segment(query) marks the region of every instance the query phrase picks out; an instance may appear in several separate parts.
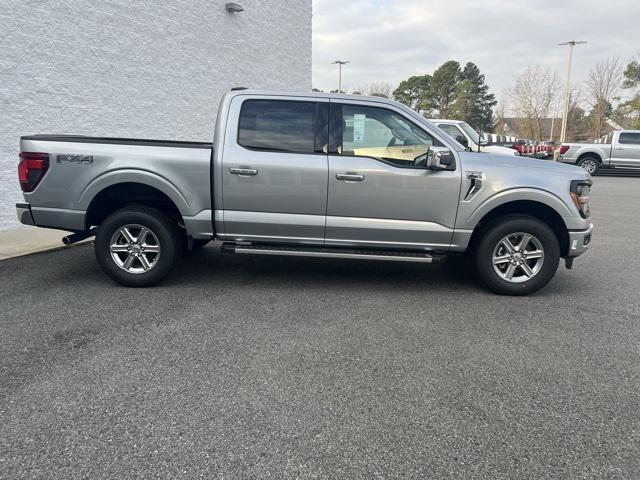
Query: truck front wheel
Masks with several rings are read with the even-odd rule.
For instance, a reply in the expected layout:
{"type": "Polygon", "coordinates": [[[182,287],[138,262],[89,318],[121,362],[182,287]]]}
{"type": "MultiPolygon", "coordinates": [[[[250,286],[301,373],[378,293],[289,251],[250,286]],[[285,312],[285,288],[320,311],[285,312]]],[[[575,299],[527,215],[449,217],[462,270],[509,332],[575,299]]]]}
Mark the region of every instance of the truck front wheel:
{"type": "Polygon", "coordinates": [[[553,277],[559,264],[560,252],[559,243],[554,233],[547,224],[535,218],[523,215],[507,215],[494,220],[484,228],[475,252],[475,266],[482,281],[494,293],[505,295],[526,295],[537,291],[545,286],[553,277]]]}
{"type": "Polygon", "coordinates": [[[155,285],[168,275],[179,259],[182,252],[181,238],[172,221],[162,212],[152,208],[135,206],[121,209],[108,216],[99,227],[95,243],[95,252],[97,260],[104,272],[116,282],[129,287],[147,287],[155,285]]]}

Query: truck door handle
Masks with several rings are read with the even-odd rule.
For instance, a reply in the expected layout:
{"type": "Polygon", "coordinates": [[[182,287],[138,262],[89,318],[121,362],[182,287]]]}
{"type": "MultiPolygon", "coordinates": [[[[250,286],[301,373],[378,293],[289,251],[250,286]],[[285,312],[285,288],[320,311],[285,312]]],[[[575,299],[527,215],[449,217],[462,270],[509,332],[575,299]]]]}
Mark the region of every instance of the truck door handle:
{"type": "Polygon", "coordinates": [[[245,167],[242,167],[238,168],[230,168],[229,171],[232,174],[243,176],[254,176],[258,174],[258,170],[256,169],[245,167]]]}
{"type": "Polygon", "coordinates": [[[364,179],[364,175],[359,174],[355,173],[339,173],[337,174],[336,175],[336,179],[339,180],[351,182],[359,181],[363,181],[364,179]]]}

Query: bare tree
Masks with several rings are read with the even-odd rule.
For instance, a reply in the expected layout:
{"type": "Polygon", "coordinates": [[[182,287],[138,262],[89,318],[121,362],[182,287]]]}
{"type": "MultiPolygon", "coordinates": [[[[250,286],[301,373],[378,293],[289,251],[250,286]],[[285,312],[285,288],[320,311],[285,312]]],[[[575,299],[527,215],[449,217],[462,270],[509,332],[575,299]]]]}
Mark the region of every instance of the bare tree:
{"type": "Polygon", "coordinates": [[[507,112],[509,109],[507,98],[508,97],[507,92],[503,92],[495,108],[495,117],[494,132],[500,134],[504,134],[508,127],[505,120],[507,116],[507,112]]]}
{"type": "Polygon", "coordinates": [[[383,81],[375,81],[359,87],[356,89],[360,94],[368,96],[376,96],[386,98],[391,98],[394,89],[393,85],[387,82],[383,81]]]}
{"type": "Polygon", "coordinates": [[[514,84],[508,91],[508,96],[512,102],[517,116],[521,118],[519,129],[526,137],[540,141],[542,137],[542,119],[546,117],[559,89],[559,78],[557,73],[548,68],[543,68],[539,66],[530,66],[514,77],[514,84]]]}
{"type": "Polygon", "coordinates": [[[596,65],[589,73],[586,85],[592,110],[590,115],[591,119],[591,133],[593,138],[598,138],[602,136],[604,127],[608,116],[612,113],[612,103],[622,84],[624,68],[619,58],[612,57],[598,62],[596,65]]]}

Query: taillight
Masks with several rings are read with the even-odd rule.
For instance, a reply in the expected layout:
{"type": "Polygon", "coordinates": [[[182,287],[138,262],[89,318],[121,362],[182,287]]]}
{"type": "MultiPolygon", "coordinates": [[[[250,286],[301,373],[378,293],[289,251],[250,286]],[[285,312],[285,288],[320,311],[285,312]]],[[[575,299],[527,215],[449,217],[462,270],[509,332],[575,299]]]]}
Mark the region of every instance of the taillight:
{"type": "Polygon", "coordinates": [[[22,191],[27,192],[33,191],[45,174],[49,166],[49,155],[44,153],[24,152],[19,153],[20,161],[18,167],[18,172],[19,180],[22,191]]]}
{"type": "Polygon", "coordinates": [[[565,154],[569,149],[571,147],[568,145],[561,145],[559,149],[560,156],[561,155],[565,154]]]}

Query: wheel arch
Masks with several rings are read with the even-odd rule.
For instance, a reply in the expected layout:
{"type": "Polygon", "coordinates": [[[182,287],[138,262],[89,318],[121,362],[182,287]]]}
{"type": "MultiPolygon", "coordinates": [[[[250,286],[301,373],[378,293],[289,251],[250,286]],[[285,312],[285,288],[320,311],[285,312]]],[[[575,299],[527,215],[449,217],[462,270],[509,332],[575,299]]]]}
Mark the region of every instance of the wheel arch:
{"type": "Polygon", "coordinates": [[[582,153],[576,158],[576,163],[578,163],[585,158],[590,157],[596,159],[601,165],[603,160],[602,156],[599,152],[593,151],[587,151],[582,153]]]}
{"type": "Polygon", "coordinates": [[[135,205],[155,208],[165,213],[178,225],[183,225],[182,213],[172,198],[159,189],[146,183],[130,182],[120,182],[111,184],[103,188],[94,195],[86,209],[85,226],[87,230],[92,226],[97,226],[110,214],[122,208],[135,205]]]}
{"type": "Polygon", "coordinates": [[[97,177],[84,189],[79,197],[77,204],[77,208],[83,210],[87,210],[90,204],[99,193],[107,188],[118,184],[131,183],[144,185],[152,187],[167,196],[183,215],[187,215],[190,209],[188,200],[178,188],[167,179],[153,172],[136,169],[120,169],[107,172],[97,177]]]}
{"type": "Polygon", "coordinates": [[[494,220],[502,216],[513,214],[520,214],[529,216],[537,219],[548,225],[554,233],[559,242],[560,248],[561,256],[566,256],[569,249],[569,239],[568,230],[565,222],[561,215],[554,208],[547,204],[536,200],[513,200],[496,206],[485,213],[475,227],[471,235],[468,248],[473,250],[481,236],[484,229],[494,220]]]}

